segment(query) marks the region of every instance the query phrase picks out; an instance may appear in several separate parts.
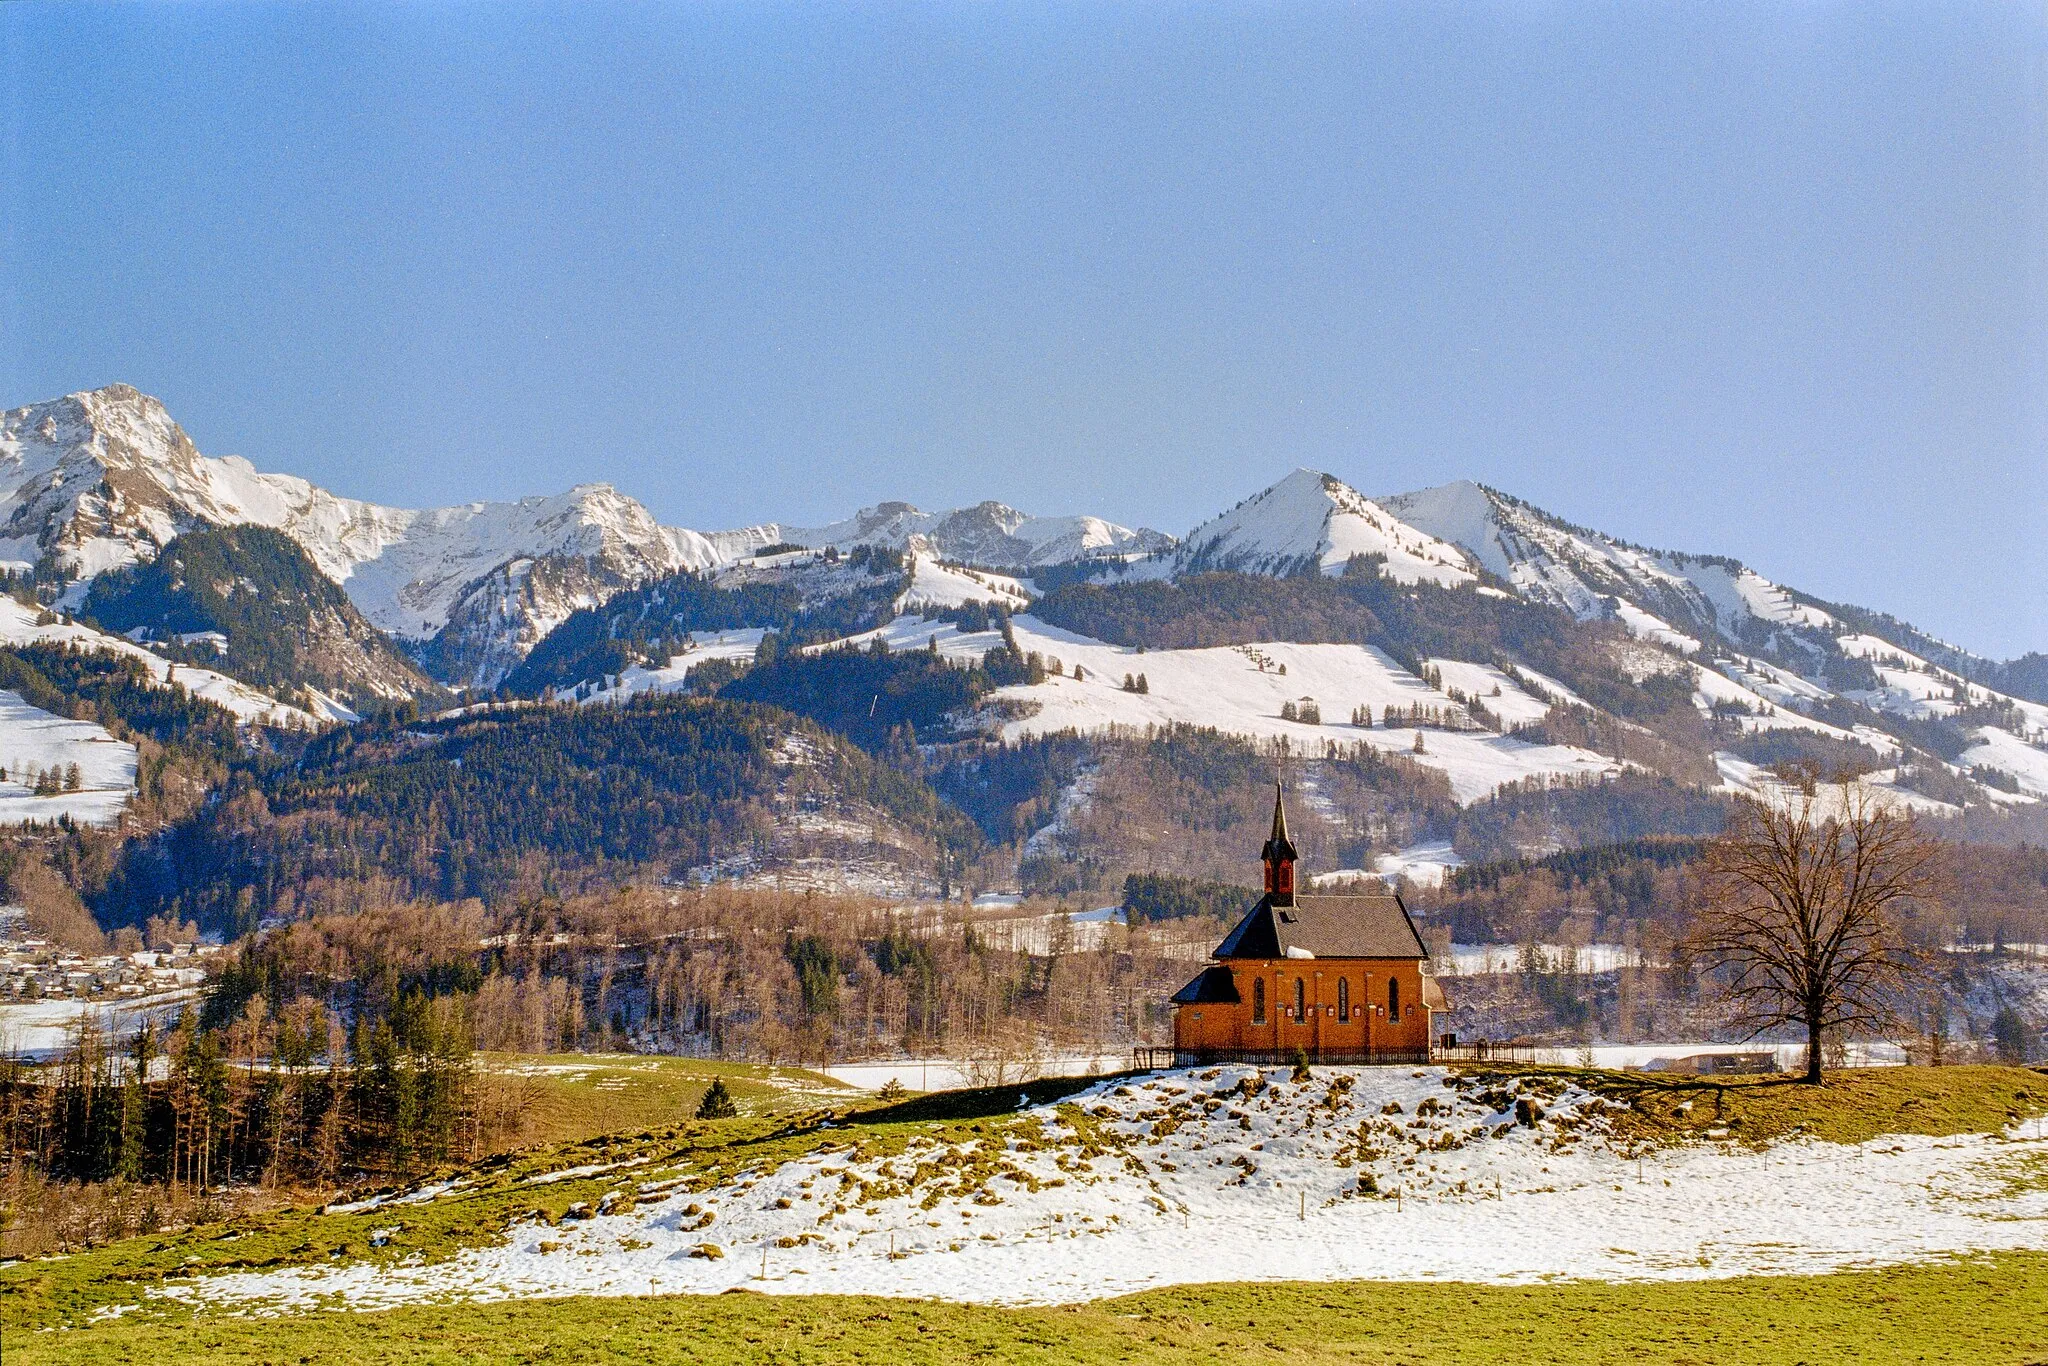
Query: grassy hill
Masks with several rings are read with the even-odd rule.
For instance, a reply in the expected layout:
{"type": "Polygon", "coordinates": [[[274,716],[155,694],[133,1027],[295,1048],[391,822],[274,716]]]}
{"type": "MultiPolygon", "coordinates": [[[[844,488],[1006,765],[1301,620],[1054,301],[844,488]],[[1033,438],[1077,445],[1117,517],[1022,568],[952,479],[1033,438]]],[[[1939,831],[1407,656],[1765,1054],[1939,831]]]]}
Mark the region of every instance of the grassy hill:
{"type": "MultiPolygon", "coordinates": [[[[810,1296],[772,1247],[760,1281],[750,1247],[731,1278],[776,1294],[563,1299],[423,1305],[364,1314],[296,1308],[279,1317],[237,1317],[148,1294],[218,1272],[431,1265],[501,1240],[508,1223],[554,1225],[572,1250],[589,1208],[725,1194],[733,1203],[766,1173],[828,1153],[833,1171],[945,1147],[970,1155],[946,1168],[897,1166],[913,1189],[963,1180],[997,1195],[1012,1188],[974,1152],[1017,1151],[1036,1123],[1018,1102],[1054,1103],[1087,1083],[1059,1081],[882,1103],[809,1102],[792,1077],[734,1076],[749,1088],[740,1119],[672,1122],[479,1162],[418,1201],[330,1213],[286,1209],[0,1269],[0,1316],[13,1362],[110,1362],[142,1359],[421,1361],[487,1360],[836,1361],[1301,1359],[1471,1363],[1510,1359],[1570,1362],[2038,1362],[2048,1253],[2024,1251],[1814,1276],[1529,1285],[1357,1282],[1185,1285],[1057,1308],[1004,1308],[874,1296],[810,1296]]],[[[1959,1068],[1840,1073],[1821,1089],[1766,1079],[1672,1079],[1558,1069],[1470,1075],[1471,1087],[1518,1085],[1529,1095],[1576,1085],[1630,1106],[1625,1139],[1651,1153],[1716,1142],[1711,1132],[1735,1127],[1754,1145],[1795,1135],[1851,1145],[1889,1134],[1950,1135],[1994,1131],[2048,1108],[2048,1078],[2023,1069],[1959,1068]]],[[[1118,1165],[1109,1131],[1083,1127],[1077,1162],[1118,1165]]],[[[603,1087],[607,1060],[568,1058],[533,1061],[603,1087]]],[[[2017,1189],[2038,1189],[2048,1177],[2036,1153],[2003,1177],[2017,1189]]],[[[656,1107],[688,1103],[692,1064],[680,1063],[656,1107]]],[[[863,1188],[841,1203],[901,1199],[901,1192],[863,1188]]]]}

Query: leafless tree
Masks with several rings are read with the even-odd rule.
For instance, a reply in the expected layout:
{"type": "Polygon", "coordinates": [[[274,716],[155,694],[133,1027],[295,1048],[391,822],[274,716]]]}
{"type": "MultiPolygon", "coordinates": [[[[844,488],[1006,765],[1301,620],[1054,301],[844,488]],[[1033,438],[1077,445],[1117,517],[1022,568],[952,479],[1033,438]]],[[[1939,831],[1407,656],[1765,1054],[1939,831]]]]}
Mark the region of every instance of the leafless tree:
{"type": "Polygon", "coordinates": [[[1802,796],[1788,809],[1746,802],[1726,836],[1711,846],[1706,860],[1708,896],[1689,943],[1696,960],[1713,970],[1752,1036],[1780,1024],[1802,1024],[1809,1039],[1805,1081],[1821,1081],[1823,1039],[1830,1031],[1879,1030],[1891,1023],[1905,982],[1917,969],[1897,917],[1909,902],[1935,891],[1938,845],[1918,829],[1908,813],[1861,786],[1845,783],[1802,796]]]}

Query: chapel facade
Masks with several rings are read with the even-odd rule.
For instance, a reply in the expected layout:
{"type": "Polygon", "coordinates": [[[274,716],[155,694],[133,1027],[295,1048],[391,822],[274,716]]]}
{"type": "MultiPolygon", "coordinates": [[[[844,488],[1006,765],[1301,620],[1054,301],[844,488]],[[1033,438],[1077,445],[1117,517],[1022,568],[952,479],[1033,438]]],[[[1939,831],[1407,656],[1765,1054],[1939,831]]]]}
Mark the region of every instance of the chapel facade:
{"type": "Polygon", "coordinates": [[[1271,833],[1261,851],[1265,892],[1217,947],[1211,965],[1173,996],[1175,1052],[1183,1065],[1226,1061],[1287,1062],[1304,1053],[1311,1062],[1409,1062],[1429,1059],[1433,1015],[1447,1004],[1429,966],[1429,954],[1397,892],[1368,895],[1304,895],[1296,892],[1297,852],[1288,835],[1283,795],[1277,784],[1271,833]]]}

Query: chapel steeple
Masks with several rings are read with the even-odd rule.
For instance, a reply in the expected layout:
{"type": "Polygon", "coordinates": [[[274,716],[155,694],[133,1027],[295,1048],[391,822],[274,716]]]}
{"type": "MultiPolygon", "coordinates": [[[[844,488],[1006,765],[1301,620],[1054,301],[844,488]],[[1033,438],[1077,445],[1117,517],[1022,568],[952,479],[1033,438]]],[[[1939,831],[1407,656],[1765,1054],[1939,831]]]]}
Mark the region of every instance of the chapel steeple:
{"type": "Polygon", "coordinates": [[[1271,834],[1262,848],[1261,857],[1265,867],[1264,888],[1272,905],[1292,905],[1294,901],[1297,852],[1288,835],[1281,784],[1276,782],[1271,834]]]}

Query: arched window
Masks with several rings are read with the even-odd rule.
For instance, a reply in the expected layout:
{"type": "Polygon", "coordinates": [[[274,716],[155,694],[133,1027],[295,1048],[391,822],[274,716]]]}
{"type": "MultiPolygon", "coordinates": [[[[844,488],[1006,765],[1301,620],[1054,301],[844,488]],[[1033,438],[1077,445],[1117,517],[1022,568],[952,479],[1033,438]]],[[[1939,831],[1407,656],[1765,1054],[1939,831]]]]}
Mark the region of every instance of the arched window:
{"type": "Polygon", "coordinates": [[[1390,1019],[1397,1021],[1400,1017],[1400,996],[1398,979],[1389,977],[1388,986],[1388,1012],[1390,1019]]]}
{"type": "Polygon", "coordinates": [[[1337,993],[1337,1012],[1339,1021],[1348,1021],[1350,1017],[1350,1006],[1348,985],[1348,978],[1339,978],[1337,993]]]}
{"type": "Polygon", "coordinates": [[[1266,1024],[1267,1012],[1266,988],[1263,979],[1254,979],[1252,995],[1253,1024],[1266,1024]]]}
{"type": "Polygon", "coordinates": [[[1297,977],[1294,986],[1294,1017],[1298,1023],[1305,1019],[1305,986],[1304,979],[1297,977]]]}

